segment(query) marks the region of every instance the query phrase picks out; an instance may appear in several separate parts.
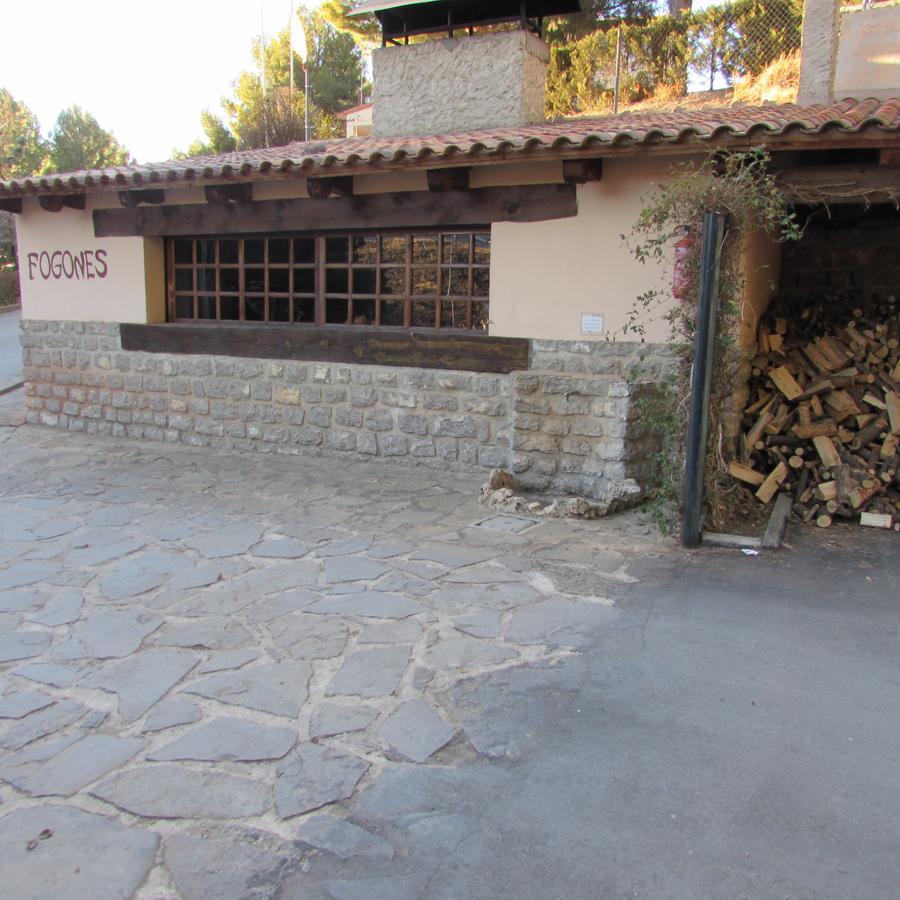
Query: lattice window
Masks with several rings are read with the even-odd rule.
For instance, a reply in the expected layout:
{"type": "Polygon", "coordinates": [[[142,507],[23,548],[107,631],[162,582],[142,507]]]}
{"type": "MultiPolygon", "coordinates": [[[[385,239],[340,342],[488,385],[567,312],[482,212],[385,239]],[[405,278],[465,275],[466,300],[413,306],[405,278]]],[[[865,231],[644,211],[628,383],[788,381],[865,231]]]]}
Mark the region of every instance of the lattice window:
{"type": "Polygon", "coordinates": [[[169,317],[171,321],[235,321],[395,327],[488,329],[490,232],[479,231],[409,232],[210,238],[173,238],[167,242],[169,281],[169,317]]]}

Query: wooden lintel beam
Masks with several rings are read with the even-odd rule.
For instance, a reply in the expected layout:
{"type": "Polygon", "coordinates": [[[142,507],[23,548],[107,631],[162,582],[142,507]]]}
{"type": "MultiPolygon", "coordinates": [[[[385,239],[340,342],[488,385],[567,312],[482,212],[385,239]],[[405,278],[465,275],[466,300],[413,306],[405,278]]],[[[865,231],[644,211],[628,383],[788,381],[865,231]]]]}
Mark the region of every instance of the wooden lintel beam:
{"type": "Polygon", "coordinates": [[[23,213],[23,198],[19,197],[14,197],[12,198],[0,198],[0,211],[11,213],[23,213]]]}
{"type": "Polygon", "coordinates": [[[216,322],[200,324],[120,324],[120,332],[123,349],[154,353],[175,353],[296,360],[500,373],[527,370],[529,343],[526,339],[497,337],[475,332],[445,332],[428,329],[399,330],[353,328],[342,326],[288,325],[216,322]]]}
{"type": "Polygon", "coordinates": [[[424,192],[402,192],[340,198],[271,200],[229,205],[198,204],[168,205],[130,209],[98,209],[93,212],[94,229],[96,237],[202,235],[357,229],[367,228],[484,226],[499,221],[528,222],[572,217],[578,213],[575,186],[560,184],[483,188],[443,194],[424,192]]]}
{"type": "Polygon", "coordinates": [[[443,169],[426,169],[426,178],[429,191],[439,193],[450,191],[457,191],[468,190],[470,185],[470,167],[456,167],[443,169]]]}
{"type": "Polygon", "coordinates": [[[338,197],[349,197],[354,195],[353,176],[346,175],[342,176],[310,177],[307,182],[307,188],[310,198],[323,199],[333,196],[338,197]]]}
{"type": "Polygon", "coordinates": [[[603,173],[603,160],[599,158],[593,159],[579,159],[563,160],[563,181],[568,184],[583,184],[594,181],[601,181],[603,173]]]}
{"type": "Polygon", "coordinates": [[[778,173],[778,184],[789,199],[801,202],[818,200],[831,203],[896,202],[900,196],[900,167],[893,167],[877,165],[824,165],[784,169],[778,173]]]}
{"type": "Polygon", "coordinates": [[[128,208],[134,208],[142,204],[160,204],[164,202],[165,198],[165,191],[162,189],[141,189],[143,190],[123,191],[118,191],[118,198],[121,206],[128,208]]]}
{"type": "Polygon", "coordinates": [[[887,167],[900,167],[900,148],[882,148],[879,152],[879,165],[887,167]]]}
{"type": "Polygon", "coordinates": [[[216,205],[239,204],[244,204],[252,201],[252,184],[247,182],[229,184],[209,185],[205,186],[204,190],[207,203],[216,205]]]}

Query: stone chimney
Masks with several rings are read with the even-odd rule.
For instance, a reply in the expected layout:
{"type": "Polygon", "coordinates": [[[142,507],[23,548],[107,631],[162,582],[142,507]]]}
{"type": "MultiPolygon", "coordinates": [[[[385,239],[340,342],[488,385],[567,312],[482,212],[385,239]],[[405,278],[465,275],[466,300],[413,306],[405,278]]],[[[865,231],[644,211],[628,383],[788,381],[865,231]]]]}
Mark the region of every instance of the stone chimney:
{"type": "Polygon", "coordinates": [[[858,99],[875,98],[884,99],[900,96],[900,4],[841,9],[837,0],[804,0],[800,81],[798,96],[798,104],[828,103],[849,97],[858,99]]]}
{"type": "Polygon", "coordinates": [[[528,30],[517,30],[455,37],[402,46],[387,46],[375,50],[373,57],[374,92],[373,135],[381,137],[427,135],[494,127],[507,128],[543,120],[546,76],[550,50],[543,40],[528,30]]]}

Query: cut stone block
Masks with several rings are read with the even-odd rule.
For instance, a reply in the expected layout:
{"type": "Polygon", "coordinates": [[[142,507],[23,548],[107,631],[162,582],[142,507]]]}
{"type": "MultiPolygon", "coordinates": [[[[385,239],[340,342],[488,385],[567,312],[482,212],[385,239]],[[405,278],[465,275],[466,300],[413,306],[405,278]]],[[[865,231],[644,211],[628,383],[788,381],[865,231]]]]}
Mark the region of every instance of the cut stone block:
{"type": "Polygon", "coordinates": [[[394,749],[412,761],[422,763],[450,741],[456,733],[456,729],[444,721],[434,707],[422,700],[413,700],[403,704],[377,729],[380,736],[394,749]]]}
{"type": "Polygon", "coordinates": [[[344,820],[323,814],[310,817],[300,825],[296,833],[296,839],[312,847],[329,852],[341,859],[348,859],[354,857],[363,857],[373,859],[391,859],[394,855],[393,849],[387,841],[358,826],[344,820]]]}
{"type": "Polygon", "coordinates": [[[94,688],[117,694],[119,715],[127,724],[141,717],[194,667],[197,658],[185,651],[150,649],[136,653],[126,660],[109,664],[83,678],[79,683],[79,687],[94,688]]]}
{"type": "Polygon", "coordinates": [[[159,704],[150,711],[141,729],[142,734],[160,731],[165,729],[195,722],[201,718],[201,713],[196,705],[186,700],[176,698],[159,704]]]}
{"type": "Polygon", "coordinates": [[[298,737],[295,729],[284,727],[274,727],[232,718],[220,717],[198,727],[159,749],[147,755],[148,759],[158,761],[190,760],[207,761],[233,760],[238,761],[256,761],[282,758],[290,749],[298,737]]]}
{"type": "Polygon", "coordinates": [[[80,618],[83,601],[81,591],[61,591],[49,600],[39,612],[31,613],[27,617],[30,621],[50,627],[54,627],[75,622],[80,618]]]}
{"type": "Polygon", "coordinates": [[[20,790],[34,796],[69,796],[109,772],[121,766],[142,749],[148,743],[143,739],[94,734],[83,738],[49,759],[41,762],[19,761],[15,755],[0,766],[0,778],[11,783],[20,790]]]}
{"type": "Polygon", "coordinates": [[[51,643],[51,638],[48,633],[40,631],[20,631],[7,634],[0,634],[0,663],[8,662],[36,657],[45,652],[51,643]]]}
{"type": "Polygon", "coordinates": [[[285,882],[290,878],[300,878],[301,854],[293,846],[257,832],[236,828],[222,837],[199,837],[183,832],[170,835],[165,842],[164,861],[182,900],[273,900],[280,896],[300,897],[307,896],[305,891],[283,893],[285,882]]]}
{"type": "Polygon", "coordinates": [[[125,657],[139,648],[144,638],[160,627],[162,620],[159,616],[134,609],[117,609],[89,614],[87,618],[75,626],[69,639],[54,649],[53,656],[64,660],[94,658],[102,659],[125,657]]]}
{"type": "Polygon", "coordinates": [[[0,820],[0,857],[2,869],[3,894],[11,898],[41,897],[56,900],[122,900],[133,896],[143,882],[154,863],[159,841],[158,835],[145,829],[127,827],[106,817],[85,812],[75,808],[43,804],[10,813],[0,820]],[[45,829],[52,830],[52,838],[38,843],[33,851],[27,849],[28,842],[45,829]]]}
{"type": "Polygon", "coordinates": [[[281,716],[295,718],[308,695],[308,684],[311,670],[308,665],[301,663],[284,664],[265,664],[237,671],[222,672],[206,676],[190,683],[185,687],[185,691],[226,703],[259,710],[281,716]]]}
{"type": "Polygon", "coordinates": [[[472,637],[460,637],[440,641],[426,652],[424,662],[429,666],[437,670],[450,668],[469,669],[498,664],[518,657],[519,653],[515,649],[498,646],[472,637]]]}
{"type": "Polygon", "coordinates": [[[334,704],[325,703],[314,712],[310,725],[310,736],[314,738],[331,736],[365,729],[378,716],[378,709],[362,706],[341,706],[334,704]]]}
{"type": "Polygon", "coordinates": [[[198,537],[191,538],[185,542],[186,546],[197,551],[206,558],[220,558],[247,553],[252,546],[259,542],[264,532],[261,527],[245,524],[237,524],[219,528],[198,537]]]}
{"type": "Polygon", "coordinates": [[[308,607],[307,612],[318,614],[331,614],[375,618],[401,619],[427,611],[424,607],[398,594],[389,594],[374,590],[326,598],[308,607]]]}
{"type": "Polygon", "coordinates": [[[363,697],[377,697],[391,695],[399,684],[409,660],[409,648],[405,646],[395,646],[353,652],[330,681],[325,691],[326,695],[348,694],[363,697]]]}
{"type": "Polygon", "coordinates": [[[274,789],[275,808],[279,816],[285,819],[319,808],[327,804],[350,797],[356,785],[369,768],[369,763],[352,755],[313,743],[305,743],[278,764],[274,789]]]}
{"type": "Polygon", "coordinates": [[[6,731],[0,739],[0,745],[6,749],[17,750],[36,740],[59,731],[73,723],[85,713],[84,707],[69,701],[62,701],[31,714],[6,731]]]}
{"type": "Polygon", "coordinates": [[[0,718],[20,719],[31,713],[49,706],[54,702],[52,698],[37,691],[23,689],[6,694],[0,697],[0,718]]]}
{"type": "Polygon", "coordinates": [[[136,815],[152,818],[200,818],[233,819],[263,815],[268,807],[271,790],[268,785],[250,779],[213,771],[198,772],[173,764],[148,766],[110,776],[91,790],[92,794],[136,815]]]}

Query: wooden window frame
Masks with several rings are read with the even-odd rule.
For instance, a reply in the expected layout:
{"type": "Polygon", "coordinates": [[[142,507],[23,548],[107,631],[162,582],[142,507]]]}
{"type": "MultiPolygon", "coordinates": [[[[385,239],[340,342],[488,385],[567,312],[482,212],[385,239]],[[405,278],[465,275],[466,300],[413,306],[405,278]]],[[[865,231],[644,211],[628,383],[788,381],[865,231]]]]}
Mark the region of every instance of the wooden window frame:
{"type": "Polygon", "coordinates": [[[469,226],[455,229],[417,228],[322,232],[179,236],[166,238],[168,322],[175,324],[287,324],[310,327],[376,328],[397,330],[422,329],[463,332],[489,331],[490,226],[469,226]],[[415,238],[436,237],[436,261],[416,263],[413,256],[415,238]],[[412,294],[415,269],[434,269],[435,293],[412,294]],[[467,237],[466,261],[445,260],[445,240],[449,236],[467,237]],[[384,240],[405,239],[404,262],[385,261],[382,256],[384,240]],[[375,261],[354,261],[354,239],[374,239],[375,261]],[[401,269],[403,292],[384,293],[382,276],[385,269],[401,269]],[[355,271],[371,269],[375,275],[375,293],[355,292],[355,271]],[[314,292],[296,293],[294,278],[300,268],[315,271],[314,292]],[[273,295],[269,290],[272,269],[287,269],[289,292],[273,295]],[[464,271],[466,293],[444,294],[445,280],[451,271],[464,271]],[[346,240],[346,261],[328,262],[326,252],[328,240],[346,240]],[[259,268],[264,272],[263,293],[246,291],[246,271],[259,268]],[[288,254],[286,263],[269,262],[270,241],[287,240],[288,254]],[[238,270],[238,293],[221,291],[221,270],[234,268],[238,270]],[[298,263],[295,257],[296,241],[313,240],[313,263],[298,263]],[[402,303],[403,323],[383,324],[382,317],[388,302],[402,303]],[[263,263],[246,262],[246,241],[264,241],[263,263]],[[346,292],[326,289],[329,271],[346,271],[346,292]],[[224,241],[237,241],[237,263],[221,262],[220,245],[224,241]],[[329,322],[328,301],[346,302],[346,320],[329,322]],[[198,241],[214,242],[215,260],[209,264],[198,260],[198,241]],[[222,318],[222,296],[237,298],[238,318],[222,318]],[[214,270],[215,291],[200,291],[199,269],[214,270]],[[271,300],[287,299],[288,319],[271,319],[271,300]],[[175,262],[175,246],[180,242],[191,243],[191,263],[175,262]],[[371,321],[355,324],[354,303],[375,309],[371,321]],[[434,303],[434,317],[426,324],[417,318],[413,309],[427,303],[434,303]],[[298,301],[314,301],[313,321],[298,318],[298,301]],[[214,298],[213,317],[199,318],[201,296],[214,298]],[[248,301],[263,298],[263,319],[248,317],[248,301]],[[192,271],[191,291],[177,289],[177,272],[192,271]],[[486,271],[488,293],[475,296],[476,272],[486,271]],[[476,261],[477,237],[488,237],[487,261],[476,261]],[[190,297],[193,317],[178,316],[177,304],[190,297]],[[464,324],[447,324],[444,313],[447,308],[455,315],[463,313],[464,324]]]}

